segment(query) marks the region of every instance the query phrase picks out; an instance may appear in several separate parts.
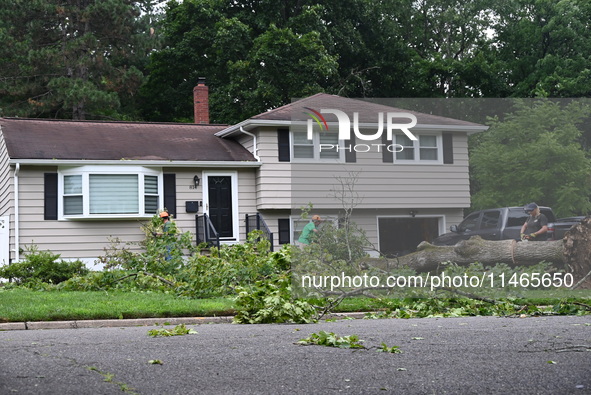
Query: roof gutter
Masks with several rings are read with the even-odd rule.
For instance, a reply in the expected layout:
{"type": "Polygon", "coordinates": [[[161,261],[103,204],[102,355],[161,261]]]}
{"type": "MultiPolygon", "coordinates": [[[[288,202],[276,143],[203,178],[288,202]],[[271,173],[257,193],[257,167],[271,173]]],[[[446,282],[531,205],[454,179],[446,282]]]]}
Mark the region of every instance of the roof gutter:
{"type": "Polygon", "coordinates": [[[58,159],[10,159],[9,163],[17,165],[50,166],[71,166],[94,165],[127,166],[163,167],[192,168],[198,167],[219,168],[243,168],[260,167],[262,163],[254,161],[181,161],[159,160],[86,160],[66,159],[62,160],[58,159]]]}
{"type": "MultiPolygon", "coordinates": [[[[299,125],[305,127],[307,121],[291,120],[251,120],[249,119],[215,133],[214,135],[222,138],[236,133],[240,131],[244,132],[244,128],[252,129],[256,127],[267,126],[295,126],[299,125]]],[[[473,125],[452,125],[430,124],[418,124],[413,127],[413,130],[429,130],[448,131],[465,132],[468,134],[478,133],[488,130],[489,126],[475,124],[473,125]]],[[[377,128],[378,124],[374,123],[359,123],[358,128],[369,128],[373,129],[377,128]]],[[[328,122],[329,125],[339,125],[336,123],[328,122]]]]}
{"type": "Polygon", "coordinates": [[[15,260],[17,263],[20,259],[20,237],[19,230],[20,226],[19,217],[19,179],[20,165],[21,164],[17,163],[15,168],[14,179],[14,197],[15,201],[14,212],[14,226],[15,260]]]}
{"type": "Polygon", "coordinates": [[[218,132],[214,133],[215,136],[220,137],[225,137],[232,134],[237,132],[245,127],[251,129],[256,127],[265,126],[290,126],[293,122],[290,120],[256,120],[248,119],[218,132]]]}
{"type": "Polygon", "coordinates": [[[261,159],[259,155],[258,154],[258,150],[257,139],[256,135],[253,134],[244,130],[243,126],[240,126],[240,131],[245,134],[252,137],[253,139],[253,155],[257,161],[257,162],[261,162],[261,159]]]}

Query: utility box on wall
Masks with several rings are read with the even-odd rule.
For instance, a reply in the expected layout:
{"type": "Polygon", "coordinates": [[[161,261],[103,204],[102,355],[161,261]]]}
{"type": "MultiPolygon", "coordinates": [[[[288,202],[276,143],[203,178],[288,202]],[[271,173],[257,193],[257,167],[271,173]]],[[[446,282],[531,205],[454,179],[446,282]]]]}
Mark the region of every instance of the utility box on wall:
{"type": "Polygon", "coordinates": [[[186,213],[197,213],[199,210],[199,201],[186,201],[186,213]]]}

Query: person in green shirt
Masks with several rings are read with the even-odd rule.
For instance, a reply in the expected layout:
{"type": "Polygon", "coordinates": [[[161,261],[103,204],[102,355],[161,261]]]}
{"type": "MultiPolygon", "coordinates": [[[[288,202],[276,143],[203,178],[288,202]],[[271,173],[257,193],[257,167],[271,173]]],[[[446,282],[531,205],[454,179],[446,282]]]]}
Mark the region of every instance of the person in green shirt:
{"type": "Polygon", "coordinates": [[[308,223],[303,229],[298,240],[298,242],[305,245],[310,245],[313,240],[314,236],[318,231],[317,227],[322,221],[320,215],[312,215],[312,222],[308,223]]]}

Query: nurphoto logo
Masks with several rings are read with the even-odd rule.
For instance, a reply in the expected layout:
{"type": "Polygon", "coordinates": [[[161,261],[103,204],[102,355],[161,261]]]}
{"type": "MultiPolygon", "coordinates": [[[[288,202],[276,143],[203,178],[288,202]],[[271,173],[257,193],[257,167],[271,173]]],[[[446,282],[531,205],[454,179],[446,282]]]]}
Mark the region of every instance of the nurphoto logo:
{"type": "Polygon", "coordinates": [[[317,111],[309,107],[304,108],[309,111],[304,113],[312,118],[307,120],[307,139],[312,140],[313,136],[314,121],[322,131],[329,132],[329,125],[323,114],[332,114],[336,116],[338,123],[338,140],[346,142],[351,140],[351,131],[353,130],[354,135],[358,140],[369,141],[376,140],[381,141],[384,130],[384,123],[386,126],[386,138],[391,144],[376,143],[370,144],[357,144],[345,146],[341,146],[333,144],[320,144],[320,151],[327,150],[365,152],[375,149],[379,152],[385,149],[391,152],[399,152],[403,150],[403,145],[393,143],[393,130],[400,130],[411,140],[416,141],[417,137],[409,130],[417,124],[417,120],[416,116],[410,113],[400,112],[389,112],[385,114],[382,112],[377,113],[377,121],[378,127],[376,132],[372,134],[365,134],[360,131],[359,112],[353,112],[353,122],[351,122],[350,117],[343,111],[335,109],[323,109],[317,111]],[[399,121],[401,118],[410,120],[410,122],[404,123],[394,122],[395,120],[399,121]]]}

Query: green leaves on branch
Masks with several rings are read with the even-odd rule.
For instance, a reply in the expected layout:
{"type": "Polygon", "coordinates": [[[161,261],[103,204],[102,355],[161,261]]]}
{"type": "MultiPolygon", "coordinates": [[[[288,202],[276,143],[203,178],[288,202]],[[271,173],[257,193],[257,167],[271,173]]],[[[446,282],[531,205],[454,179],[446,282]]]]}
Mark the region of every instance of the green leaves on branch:
{"type": "Polygon", "coordinates": [[[153,329],[148,331],[148,335],[152,337],[161,337],[180,336],[190,334],[198,334],[198,332],[194,330],[187,328],[184,323],[176,326],[172,329],[167,329],[163,328],[161,329],[153,329]]]}
{"type": "Polygon", "coordinates": [[[361,341],[357,335],[339,336],[332,332],[321,331],[318,333],[313,333],[308,337],[297,342],[297,344],[304,345],[320,345],[329,347],[361,349],[365,347],[362,340],[361,341]]]}
{"type": "Polygon", "coordinates": [[[236,298],[236,305],[237,313],[234,319],[235,323],[249,324],[272,323],[309,323],[313,322],[317,312],[314,307],[304,300],[293,299],[291,288],[291,280],[288,274],[280,274],[271,279],[257,281],[255,284],[249,287],[237,287],[238,295],[236,298]]]}
{"type": "MultiPolygon", "coordinates": [[[[332,347],[350,349],[369,349],[363,343],[365,342],[356,335],[340,336],[332,332],[320,331],[320,332],[312,334],[306,338],[300,340],[295,344],[302,345],[319,345],[328,347],[332,347]]],[[[381,352],[397,354],[402,353],[398,346],[388,346],[382,342],[380,347],[370,347],[372,348],[376,348],[377,352],[381,352]]]]}

